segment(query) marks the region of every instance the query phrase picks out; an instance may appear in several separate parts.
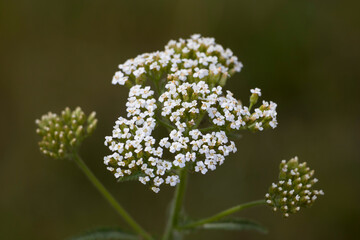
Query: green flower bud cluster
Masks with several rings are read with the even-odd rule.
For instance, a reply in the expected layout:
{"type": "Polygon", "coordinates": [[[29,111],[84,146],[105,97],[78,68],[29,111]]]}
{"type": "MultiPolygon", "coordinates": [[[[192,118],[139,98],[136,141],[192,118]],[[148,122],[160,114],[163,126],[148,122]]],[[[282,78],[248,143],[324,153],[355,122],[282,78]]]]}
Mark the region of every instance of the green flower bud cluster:
{"type": "Polygon", "coordinates": [[[284,217],[288,217],[292,213],[297,213],[301,207],[309,207],[312,205],[319,195],[324,195],[324,192],[321,190],[312,190],[313,186],[318,180],[312,176],[314,176],[314,171],[307,167],[306,162],[300,163],[298,162],[298,158],[294,157],[287,162],[283,160],[280,165],[279,183],[274,183],[270,186],[269,191],[266,195],[266,202],[272,207],[274,211],[280,210],[283,214],[284,217]]]}
{"type": "Polygon", "coordinates": [[[92,112],[87,118],[83,111],[78,107],[72,112],[69,107],[62,111],[60,116],[50,112],[47,114],[42,116],[40,120],[35,121],[38,126],[36,133],[43,137],[39,143],[40,149],[42,153],[56,159],[63,159],[72,154],[73,150],[80,146],[81,142],[87,137],[92,134],[95,129],[97,124],[96,113],[92,112]]]}

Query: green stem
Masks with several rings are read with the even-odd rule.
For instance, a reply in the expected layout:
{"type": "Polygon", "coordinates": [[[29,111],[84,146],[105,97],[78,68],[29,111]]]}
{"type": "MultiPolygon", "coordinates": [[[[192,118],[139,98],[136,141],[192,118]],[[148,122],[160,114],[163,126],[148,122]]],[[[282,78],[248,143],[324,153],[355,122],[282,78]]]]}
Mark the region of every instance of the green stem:
{"type": "Polygon", "coordinates": [[[167,122],[163,120],[159,117],[156,116],[156,120],[162,125],[170,131],[174,129],[175,129],[175,127],[167,122]]]}
{"type": "Polygon", "coordinates": [[[180,182],[177,186],[176,190],[172,204],[172,207],[167,225],[162,239],[165,240],[171,239],[173,233],[173,229],[177,227],[179,218],[179,216],[182,206],[185,191],[187,174],[186,170],[185,168],[181,170],[180,175],[180,182]]]}
{"type": "Polygon", "coordinates": [[[250,103],[250,105],[248,109],[249,111],[250,112],[254,104],[252,103],[250,103]]]}
{"type": "Polygon", "coordinates": [[[74,153],[73,158],[80,168],[85,174],[88,178],[103,196],[117,212],[135,231],[145,239],[148,240],[152,240],[152,237],[133,219],[126,211],[117,201],[112,195],[103,185],[96,177],[87,166],[81,158],[77,153],[74,153]]]}
{"type": "Polygon", "coordinates": [[[230,208],[215,215],[208,218],[203,219],[196,222],[195,222],[179,227],[179,229],[185,229],[192,228],[216,221],[217,221],[227,216],[239,211],[252,207],[260,205],[265,204],[265,200],[257,200],[259,201],[254,201],[243,204],[230,208]]]}
{"type": "Polygon", "coordinates": [[[157,97],[157,98],[161,95],[160,90],[159,83],[160,79],[156,79],[152,82],[154,82],[156,92],[158,96],[157,97]]]}
{"type": "Polygon", "coordinates": [[[201,113],[196,121],[194,127],[193,125],[193,129],[199,128],[198,127],[200,124],[206,112],[202,112],[204,113],[201,113]]]}
{"type": "Polygon", "coordinates": [[[220,128],[217,126],[209,126],[211,127],[208,127],[204,128],[198,130],[201,132],[206,132],[216,130],[220,128]]]}

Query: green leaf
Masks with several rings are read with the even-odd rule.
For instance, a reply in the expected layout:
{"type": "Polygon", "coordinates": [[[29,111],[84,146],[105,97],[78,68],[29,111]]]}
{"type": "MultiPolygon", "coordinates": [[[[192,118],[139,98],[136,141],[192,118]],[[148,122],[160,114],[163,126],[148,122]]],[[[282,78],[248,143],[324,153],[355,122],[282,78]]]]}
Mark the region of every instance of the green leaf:
{"type": "Polygon", "coordinates": [[[94,230],[86,232],[77,236],[69,238],[68,240],[139,240],[138,236],[131,233],[126,232],[118,228],[102,228],[100,229],[94,230]]]}
{"type": "Polygon", "coordinates": [[[249,230],[256,231],[262,233],[267,233],[267,229],[260,224],[251,220],[239,218],[231,218],[227,219],[221,220],[215,222],[209,223],[207,223],[199,227],[201,229],[223,230],[233,230],[240,231],[249,230]]]}
{"type": "Polygon", "coordinates": [[[139,177],[145,176],[145,173],[144,173],[140,171],[139,172],[133,173],[130,175],[119,178],[117,181],[118,182],[133,181],[138,180],[139,177]]]}

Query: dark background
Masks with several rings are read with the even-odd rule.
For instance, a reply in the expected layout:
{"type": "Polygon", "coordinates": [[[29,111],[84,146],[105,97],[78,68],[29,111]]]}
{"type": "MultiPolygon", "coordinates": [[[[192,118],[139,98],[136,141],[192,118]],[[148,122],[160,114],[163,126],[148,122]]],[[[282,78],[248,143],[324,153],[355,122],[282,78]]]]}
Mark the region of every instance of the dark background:
{"type": "Polygon", "coordinates": [[[104,136],[111,134],[113,124],[117,117],[124,114],[127,88],[110,85],[118,64],[141,53],[159,50],[171,39],[186,38],[195,33],[216,38],[217,42],[232,49],[244,65],[243,71],[235,75],[226,87],[247,104],[250,88],[258,87],[262,89],[264,98],[278,103],[279,128],[259,134],[244,133],[243,138],[237,141],[238,152],[230,157],[221,168],[205,176],[197,174],[191,176],[184,206],[193,218],[204,217],[239,203],[262,198],[271,182],[276,179],[279,161],[296,155],[316,170],[316,177],[321,180],[316,187],[324,189],[326,195],[317,200],[314,206],[286,219],[264,207],[244,211],[236,215],[250,217],[268,226],[269,234],[263,235],[253,232],[202,232],[191,235],[187,239],[308,239],[358,239],[360,223],[359,186],[360,174],[359,79],[360,1],[316,1],[266,0],[232,1],[228,0],[98,1],[1,0],[0,5],[0,130],[0,239],[22,239],[33,240],[62,239],[98,226],[127,226],[97,192],[72,162],[49,159],[40,154],[37,145],[38,137],[35,133],[35,120],[48,111],[58,112],[66,106],[75,107],[79,105],[88,113],[94,109],[98,114],[99,124],[94,136],[87,140],[82,147],[82,154],[88,165],[138,221],[154,233],[161,233],[165,222],[166,207],[174,190],[166,187],[157,196],[137,182],[118,184],[106,170],[102,158],[110,152],[103,144],[104,136]]]}

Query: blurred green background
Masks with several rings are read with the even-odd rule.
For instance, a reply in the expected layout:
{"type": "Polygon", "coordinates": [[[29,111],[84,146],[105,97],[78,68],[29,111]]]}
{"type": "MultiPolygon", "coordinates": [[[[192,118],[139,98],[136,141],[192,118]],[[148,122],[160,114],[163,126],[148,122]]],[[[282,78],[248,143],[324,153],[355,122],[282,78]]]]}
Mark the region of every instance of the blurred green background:
{"type": "Polygon", "coordinates": [[[94,172],[145,228],[160,234],[165,221],[166,208],[174,189],[164,188],[157,196],[137,182],[117,184],[104,167],[102,157],[110,152],[103,144],[104,136],[109,135],[116,117],[124,114],[127,88],[110,85],[118,64],[141,53],[161,50],[170,39],[185,38],[194,33],[215,37],[217,42],[232,49],[244,65],[243,71],[235,75],[226,86],[247,104],[250,88],[258,87],[262,89],[264,98],[278,103],[279,128],[259,134],[244,133],[243,138],[237,141],[238,152],[230,157],[222,167],[205,176],[197,174],[191,176],[186,195],[186,210],[195,218],[204,217],[236,204],[262,198],[270,183],[276,179],[279,161],[296,156],[316,170],[316,177],[321,180],[316,187],[324,189],[326,195],[318,200],[314,206],[286,219],[264,207],[244,211],[238,215],[252,218],[268,226],[269,234],[263,235],[252,232],[201,232],[188,236],[189,240],[210,239],[308,239],[358,239],[360,222],[360,171],[360,139],[359,86],[360,1],[312,1],[258,0],[240,1],[222,0],[104,1],[80,0],[62,1],[34,0],[1,0],[0,5],[0,105],[1,109],[0,168],[0,239],[22,239],[33,240],[62,239],[98,226],[127,226],[95,190],[75,165],[67,161],[58,161],[46,158],[38,151],[34,120],[50,110],[57,113],[66,106],[81,106],[86,113],[95,110],[98,114],[99,124],[94,136],[86,141],[81,149],[83,157],[94,172]]]}

